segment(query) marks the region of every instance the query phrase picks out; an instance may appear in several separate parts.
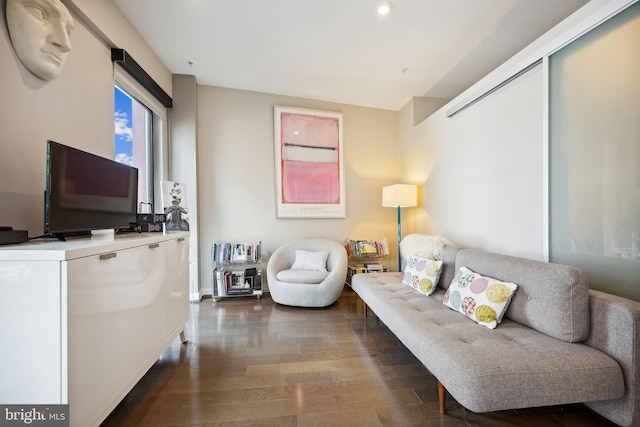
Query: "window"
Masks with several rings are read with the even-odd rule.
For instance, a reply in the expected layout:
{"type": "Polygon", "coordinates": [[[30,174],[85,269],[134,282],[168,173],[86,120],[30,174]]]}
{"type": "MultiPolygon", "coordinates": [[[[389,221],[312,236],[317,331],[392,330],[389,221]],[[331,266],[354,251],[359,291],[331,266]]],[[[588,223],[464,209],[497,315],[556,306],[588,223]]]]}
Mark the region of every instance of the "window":
{"type": "Polygon", "coordinates": [[[161,187],[159,183],[163,181],[167,170],[167,154],[168,148],[165,142],[167,115],[166,108],[143,88],[125,71],[118,66],[114,66],[114,119],[115,125],[114,156],[116,161],[136,167],[139,171],[138,212],[162,212],[161,199],[161,187]]]}
{"type": "Polygon", "coordinates": [[[151,110],[132,97],[116,84],[114,92],[115,118],[115,160],[121,163],[136,167],[139,173],[138,198],[139,203],[138,212],[149,212],[147,203],[153,204],[153,147],[151,126],[153,118],[151,110]]]}

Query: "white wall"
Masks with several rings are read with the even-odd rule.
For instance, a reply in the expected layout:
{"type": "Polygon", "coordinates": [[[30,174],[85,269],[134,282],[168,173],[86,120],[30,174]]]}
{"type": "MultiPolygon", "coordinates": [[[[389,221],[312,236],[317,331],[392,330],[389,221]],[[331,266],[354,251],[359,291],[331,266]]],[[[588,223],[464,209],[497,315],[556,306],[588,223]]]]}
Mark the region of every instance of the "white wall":
{"type": "MultiPolygon", "coordinates": [[[[76,16],[76,29],[71,38],[72,49],[61,75],[53,81],[45,82],[32,75],[20,62],[14,52],[4,22],[5,1],[1,3],[3,25],[0,34],[0,128],[2,132],[0,139],[0,197],[2,208],[0,215],[0,224],[28,230],[31,237],[43,233],[43,197],[45,186],[46,139],[50,139],[107,157],[112,157],[114,152],[114,126],[113,73],[109,47],[98,37],[76,16]]],[[[98,5],[103,20],[108,16],[118,20],[110,23],[113,30],[106,28],[102,30],[118,32],[119,47],[136,52],[145,52],[144,57],[135,59],[161,80],[170,82],[164,88],[166,92],[171,92],[170,74],[157,58],[152,61],[145,59],[155,56],[111,1],[97,2],[89,0],[75,0],[79,7],[98,5]]]]}
{"type": "MultiPolygon", "coordinates": [[[[169,176],[170,180],[185,183],[187,190],[187,201],[190,238],[189,242],[190,248],[189,264],[190,278],[190,298],[197,301],[200,297],[199,292],[199,279],[200,273],[199,269],[200,255],[198,250],[199,244],[199,194],[197,176],[197,83],[195,77],[191,75],[173,75],[173,82],[174,93],[173,106],[170,110],[171,129],[170,134],[170,159],[169,176]]],[[[206,255],[203,261],[207,261],[206,255]]]]}
{"type": "Polygon", "coordinates": [[[418,229],[445,236],[460,245],[540,259],[543,251],[542,170],[542,71],[538,66],[480,102],[450,118],[445,116],[445,109],[441,109],[411,130],[402,143],[405,180],[423,185],[423,210],[416,220],[418,229]]]}
{"type": "Polygon", "coordinates": [[[421,123],[414,126],[411,103],[406,105],[399,113],[399,130],[403,169],[403,180],[423,185],[422,209],[416,213],[416,229],[420,232],[445,235],[459,245],[473,247],[535,259],[547,259],[547,245],[546,140],[547,127],[546,108],[546,75],[541,65],[452,117],[447,117],[446,112],[482,94],[538,60],[554,52],[633,2],[628,0],[593,0],[421,123]]]}
{"type": "Polygon", "coordinates": [[[354,239],[380,239],[386,236],[394,253],[386,260],[389,266],[394,267],[396,226],[395,209],[381,208],[381,187],[397,182],[401,174],[397,141],[397,112],[253,92],[207,86],[200,86],[198,92],[198,165],[201,271],[201,287],[211,289],[211,275],[209,257],[211,244],[215,241],[245,242],[252,243],[262,240],[266,258],[282,243],[298,238],[321,237],[342,241],[348,237],[354,239]],[[276,218],[274,160],[274,105],[340,112],[343,117],[347,215],[345,219],[280,219],[276,218]]]}

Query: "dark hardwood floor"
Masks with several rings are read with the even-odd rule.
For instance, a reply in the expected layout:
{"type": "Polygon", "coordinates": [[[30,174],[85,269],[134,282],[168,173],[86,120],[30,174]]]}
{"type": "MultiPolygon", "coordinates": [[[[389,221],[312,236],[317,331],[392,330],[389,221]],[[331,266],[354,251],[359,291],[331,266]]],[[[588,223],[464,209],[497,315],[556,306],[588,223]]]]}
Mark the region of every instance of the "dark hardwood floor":
{"type": "Polygon", "coordinates": [[[463,408],[449,396],[446,415],[438,414],[437,381],[376,317],[362,317],[362,303],[347,286],[338,302],[327,309],[307,309],[279,306],[268,297],[227,299],[218,302],[208,299],[191,305],[191,317],[187,327],[189,343],[175,342],[104,422],[102,427],[119,426],[151,427],[170,426],[466,426],[576,426],[614,426],[581,404],[477,414],[463,408]]]}

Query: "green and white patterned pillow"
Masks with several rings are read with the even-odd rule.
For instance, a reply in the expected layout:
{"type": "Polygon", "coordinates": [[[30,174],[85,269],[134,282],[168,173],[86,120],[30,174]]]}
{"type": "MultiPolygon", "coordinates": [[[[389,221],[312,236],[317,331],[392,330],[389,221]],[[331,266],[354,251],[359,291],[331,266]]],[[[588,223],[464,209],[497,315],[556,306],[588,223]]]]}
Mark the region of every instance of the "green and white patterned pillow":
{"type": "Polygon", "coordinates": [[[489,277],[483,276],[465,267],[461,267],[454,278],[443,299],[445,305],[461,313],[475,321],[479,324],[493,329],[500,323],[518,286],[513,283],[505,282],[489,277]]]}
{"type": "Polygon", "coordinates": [[[443,261],[441,260],[436,261],[416,256],[410,256],[406,263],[405,270],[403,273],[403,283],[413,288],[419,292],[426,295],[430,295],[435,291],[441,272],[443,261]]]}

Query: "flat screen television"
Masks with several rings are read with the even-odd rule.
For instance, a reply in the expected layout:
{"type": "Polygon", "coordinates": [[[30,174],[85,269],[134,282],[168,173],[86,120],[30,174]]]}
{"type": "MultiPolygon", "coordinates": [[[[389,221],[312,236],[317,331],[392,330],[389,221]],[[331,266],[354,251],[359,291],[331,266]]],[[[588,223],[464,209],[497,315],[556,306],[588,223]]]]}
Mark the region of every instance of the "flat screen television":
{"type": "Polygon", "coordinates": [[[49,236],[61,238],[89,234],[91,230],[127,228],[136,221],[137,207],[138,172],[136,168],[49,140],[47,146],[44,233],[49,236]]]}

